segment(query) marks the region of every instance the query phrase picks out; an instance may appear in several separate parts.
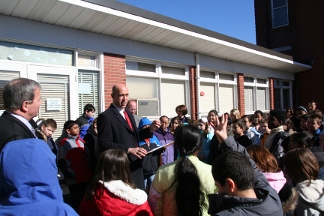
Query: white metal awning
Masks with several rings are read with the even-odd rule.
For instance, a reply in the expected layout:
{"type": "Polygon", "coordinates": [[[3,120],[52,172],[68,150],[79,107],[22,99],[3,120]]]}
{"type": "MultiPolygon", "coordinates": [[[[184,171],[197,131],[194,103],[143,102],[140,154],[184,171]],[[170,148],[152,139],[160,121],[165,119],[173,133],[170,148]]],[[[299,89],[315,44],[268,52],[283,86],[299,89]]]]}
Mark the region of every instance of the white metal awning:
{"type": "Polygon", "coordinates": [[[205,29],[167,17],[115,1],[99,0],[90,0],[86,1],[78,0],[0,0],[0,14],[40,22],[106,35],[172,48],[243,63],[289,72],[299,72],[312,67],[293,61],[293,57],[258,46],[205,29]]]}

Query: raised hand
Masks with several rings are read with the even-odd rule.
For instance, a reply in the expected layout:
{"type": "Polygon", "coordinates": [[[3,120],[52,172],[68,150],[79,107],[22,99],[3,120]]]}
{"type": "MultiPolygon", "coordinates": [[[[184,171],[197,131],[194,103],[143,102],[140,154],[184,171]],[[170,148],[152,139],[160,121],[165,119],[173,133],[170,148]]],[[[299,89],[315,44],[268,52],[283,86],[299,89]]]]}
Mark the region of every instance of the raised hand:
{"type": "Polygon", "coordinates": [[[215,124],[211,123],[209,124],[213,127],[215,135],[216,135],[219,142],[222,143],[226,138],[227,140],[227,132],[228,116],[229,118],[228,113],[225,113],[224,115],[223,113],[220,119],[218,117],[215,124]]]}

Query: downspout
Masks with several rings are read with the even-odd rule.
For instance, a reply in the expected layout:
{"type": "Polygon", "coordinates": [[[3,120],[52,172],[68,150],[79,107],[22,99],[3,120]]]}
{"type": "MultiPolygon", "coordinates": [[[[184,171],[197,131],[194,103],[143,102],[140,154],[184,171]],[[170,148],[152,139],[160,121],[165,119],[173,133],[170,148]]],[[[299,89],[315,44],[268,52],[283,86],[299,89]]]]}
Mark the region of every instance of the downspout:
{"type": "Polygon", "coordinates": [[[195,57],[196,71],[196,91],[197,97],[196,95],[197,100],[196,98],[197,108],[197,113],[198,121],[201,117],[200,106],[200,67],[199,58],[199,54],[195,53],[195,57]]]}

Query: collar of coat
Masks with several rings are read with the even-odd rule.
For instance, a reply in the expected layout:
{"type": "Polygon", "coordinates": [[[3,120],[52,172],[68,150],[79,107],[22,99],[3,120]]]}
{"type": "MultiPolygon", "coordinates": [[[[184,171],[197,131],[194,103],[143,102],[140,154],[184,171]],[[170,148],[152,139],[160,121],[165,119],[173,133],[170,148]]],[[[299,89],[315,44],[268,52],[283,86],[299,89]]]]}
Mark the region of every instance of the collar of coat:
{"type": "Polygon", "coordinates": [[[145,192],[145,191],[139,189],[135,189],[131,187],[127,184],[120,180],[114,180],[106,182],[99,180],[99,183],[103,184],[106,189],[115,195],[128,202],[136,205],[140,205],[144,204],[147,200],[147,195],[145,192]]]}

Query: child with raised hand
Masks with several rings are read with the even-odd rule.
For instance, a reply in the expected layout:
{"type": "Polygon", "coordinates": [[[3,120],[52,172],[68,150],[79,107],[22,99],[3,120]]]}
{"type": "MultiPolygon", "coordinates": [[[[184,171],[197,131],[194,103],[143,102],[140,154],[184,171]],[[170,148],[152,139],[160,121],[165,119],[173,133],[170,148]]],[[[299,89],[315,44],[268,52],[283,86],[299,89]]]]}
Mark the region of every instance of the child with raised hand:
{"type": "Polygon", "coordinates": [[[223,114],[221,120],[217,119],[214,125],[215,135],[220,144],[218,150],[221,152],[212,165],[212,173],[215,183],[218,188],[218,194],[211,194],[209,197],[209,209],[208,213],[211,215],[283,215],[280,199],[276,191],[270,186],[268,181],[260,169],[257,168],[253,160],[249,156],[244,147],[238,143],[234,141],[233,137],[227,135],[227,131],[228,115],[223,114]]]}
{"type": "Polygon", "coordinates": [[[86,148],[83,140],[79,136],[80,128],[76,121],[69,120],[65,122],[64,127],[65,130],[68,135],[68,137],[61,140],[59,148],[58,161],[59,167],[64,175],[66,183],[68,186],[71,195],[72,201],[72,206],[77,212],[82,199],[82,198],[89,183],[91,179],[91,173],[87,158],[86,148]]]}

